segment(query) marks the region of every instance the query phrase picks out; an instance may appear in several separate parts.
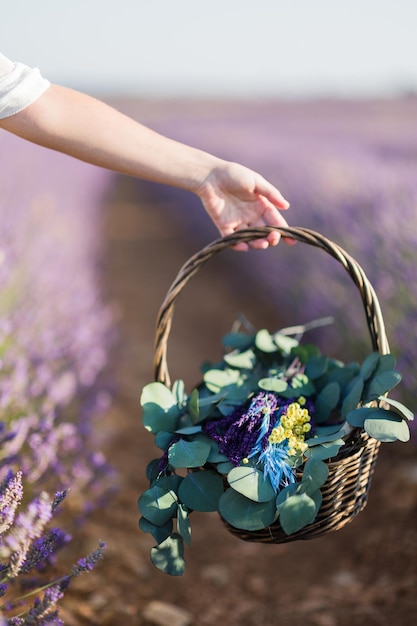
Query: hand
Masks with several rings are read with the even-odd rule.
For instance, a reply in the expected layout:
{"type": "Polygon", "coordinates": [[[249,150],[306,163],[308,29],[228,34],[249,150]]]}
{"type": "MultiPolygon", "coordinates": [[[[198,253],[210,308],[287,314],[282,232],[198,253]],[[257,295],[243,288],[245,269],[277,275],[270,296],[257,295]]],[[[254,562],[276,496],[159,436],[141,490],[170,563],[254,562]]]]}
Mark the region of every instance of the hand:
{"type": "MultiPolygon", "coordinates": [[[[196,191],[209,215],[223,237],[239,230],[267,225],[274,226],[289,226],[280,211],[288,209],[289,204],[277,189],[257,173],[239,164],[222,161],[210,173],[196,191]]],[[[279,232],[272,232],[265,238],[255,240],[248,244],[243,242],[236,245],[234,249],[240,251],[246,251],[250,247],[258,249],[264,249],[278,244],[280,237],[279,232]]],[[[293,243],[293,240],[286,239],[286,243],[293,243]]]]}

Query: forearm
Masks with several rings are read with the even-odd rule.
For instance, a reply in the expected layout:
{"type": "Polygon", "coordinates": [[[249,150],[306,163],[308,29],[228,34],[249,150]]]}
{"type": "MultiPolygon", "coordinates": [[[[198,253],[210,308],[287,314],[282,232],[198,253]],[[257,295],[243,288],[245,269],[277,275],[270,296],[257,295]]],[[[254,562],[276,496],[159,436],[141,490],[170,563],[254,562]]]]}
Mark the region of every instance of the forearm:
{"type": "Polygon", "coordinates": [[[217,165],[222,164],[221,160],[209,154],[162,136],[95,98],[57,85],[52,85],[39,99],[19,113],[0,121],[0,125],[7,130],[37,144],[62,152],[74,157],[117,172],[195,191],[217,165]]]}

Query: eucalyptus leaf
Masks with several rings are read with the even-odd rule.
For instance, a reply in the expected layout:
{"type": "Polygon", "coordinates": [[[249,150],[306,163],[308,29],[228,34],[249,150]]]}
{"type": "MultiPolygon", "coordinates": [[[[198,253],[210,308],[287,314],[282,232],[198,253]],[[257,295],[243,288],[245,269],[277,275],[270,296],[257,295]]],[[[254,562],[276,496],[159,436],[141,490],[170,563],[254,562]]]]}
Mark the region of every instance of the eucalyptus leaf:
{"type": "Polygon", "coordinates": [[[390,397],[381,396],[379,399],[390,406],[391,410],[395,412],[402,417],[410,421],[414,421],[414,415],[410,409],[409,409],[400,402],[396,400],[389,398],[390,397]]]}
{"type": "Polygon", "coordinates": [[[278,351],[278,347],[268,330],[264,329],[260,329],[256,334],[255,339],[255,344],[256,348],[262,352],[267,353],[273,353],[278,351]]]}
{"type": "Polygon", "coordinates": [[[282,379],[276,378],[261,378],[258,383],[259,388],[266,391],[270,391],[278,393],[283,393],[288,387],[288,383],[282,379]]]}
{"type": "Polygon", "coordinates": [[[157,526],[142,516],[139,520],[139,527],[142,531],[146,533],[150,533],[158,544],[162,543],[165,539],[171,535],[173,527],[172,519],[169,519],[166,523],[161,526],[157,526]]]}
{"type": "Polygon", "coordinates": [[[199,397],[198,390],[194,389],[191,394],[189,398],[188,405],[188,412],[191,419],[192,424],[196,424],[199,419],[199,397]]]}
{"type": "Polygon", "coordinates": [[[365,403],[378,399],[378,397],[383,395],[389,391],[394,387],[400,382],[402,377],[400,373],[392,370],[388,371],[385,371],[377,375],[370,381],[366,391],[366,398],[364,399],[365,403]]]}
{"type": "Polygon", "coordinates": [[[192,435],[202,431],[202,427],[199,425],[195,425],[193,426],[189,426],[181,428],[175,431],[176,434],[188,435],[192,435]]]}
{"type": "Polygon", "coordinates": [[[245,333],[235,332],[226,334],[223,338],[222,341],[223,346],[235,349],[241,350],[245,350],[251,346],[254,342],[254,336],[251,336],[245,333]]]}
{"type": "Polygon", "coordinates": [[[170,519],[175,515],[177,507],[177,494],[173,491],[167,491],[156,485],[154,485],[140,496],[138,502],[138,507],[141,515],[154,524],[160,526],[164,525],[170,519]]]}
{"type": "Polygon", "coordinates": [[[224,360],[230,367],[232,367],[243,369],[252,369],[255,363],[255,355],[254,350],[250,349],[244,352],[232,352],[223,356],[224,360]]]}
{"type": "Polygon", "coordinates": [[[181,439],[169,447],[168,458],[170,465],[175,468],[193,468],[202,466],[205,463],[210,452],[210,446],[206,443],[198,441],[188,441],[181,439]]]}
{"type": "Polygon", "coordinates": [[[305,456],[308,458],[313,458],[317,460],[326,460],[335,457],[338,453],[340,449],[345,443],[343,439],[338,439],[329,443],[325,443],[308,448],[305,452],[305,456]]]}
{"type": "Polygon", "coordinates": [[[273,340],[278,348],[285,354],[290,354],[292,349],[299,345],[299,341],[294,338],[284,334],[278,332],[273,335],[273,340]]]}
{"type": "Polygon", "coordinates": [[[188,474],[182,482],[179,491],[179,497],[182,503],[190,509],[204,512],[217,511],[219,499],[224,489],[223,479],[217,472],[210,470],[200,470],[188,474]]]}
{"type": "Polygon", "coordinates": [[[308,396],[313,394],[315,390],[313,383],[303,374],[298,374],[291,379],[291,383],[286,390],[281,392],[281,396],[288,398],[297,398],[301,396],[308,396]]]}
{"type": "Polygon", "coordinates": [[[329,418],[333,410],[337,407],[340,397],[341,390],[339,384],[335,382],[331,382],[324,387],[323,387],[317,397],[315,404],[315,414],[314,414],[316,423],[319,424],[326,422],[329,418]]]}
{"type": "Polygon", "coordinates": [[[221,462],[216,465],[216,468],[219,473],[223,475],[227,475],[232,468],[233,470],[234,465],[229,461],[224,461],[226,462],[221,462]]]}
{"type": "Polygon", "coordinates": [[[305,374],[311,381],[320,377],[326,372],[328,364],[328,358],[323,355],[319,355],[310,359],[307,363],[305,369],[305,374]]]}
{"type": "Polygon", "coordinates": [[[292,535],[314,521],[317,513],[317,508],[315,500],[305,493],[299,494],[297,493],[287,498],[278,508],[280,524],[287,535],[292,535]]]}
{"type": "Polygon", "coordinates": [[[305,464],[302,479],[302,483],[305,488],[305,492],[310,496],[322,486],[326,482],[329,471],[328,465],[321,460],[310,458],[305,464]]]}
{"type": "Polygon", "coordinates": [[[380,353],[375,351],[368,355],[363,362],[361,366],[360,371],[362,378],[366,381],[373,375],[376,370],[379,363],[381,357],[380,353]]]}
{"type": "Polygon", "coordinates": [[[148,384],[143,388],[140,399],[141,406],[148,404],[155,404],[164,410],[166,410],[177,404],[176,399],[171,390],[165,385],[159,382],[153,382],[148,384]]]}
{"type": "Polygon", "coordinates": [[[151,561],[158,569],[172,576],[179,576],[183,574],[185,569],[184,552],[184,545],[182,537],[178,534],[174,533],[164,541],[151,549],[151,561]]]}
{"type": "Polygon", "coordinates": [[[240,377],[240,374],[238,370],[226,369],[228,370],[212,369],[207,371],[204,375],[204,382],[209,390],[213,393],[217,394],[224,390],[231,385],[235,385],[238,381],[240,377]]]}
{"type": "Polygon", "coordinates": [[[173,438],[173,433],[164,431],[159,431],[155,436],[155,445],[159,448],[163,450],[166,450],[169,446],[173,438]]]}
{"type": "Polygon", "coordinates": [[[347,394],[344,398],[342,403],[341,412],[342,417],[345,418],[348,413],[353,410],[357,407],[361,400],[363,390],[364,386],[364,381],[361,375],[357,375],[349,384],[349,389],[347,394]]]}
{"type": "Polygon", "coordinates": [[[377,368],[375,373],[378,375],[381,373],[394,370],[396,364],[396,360],[393,354],[389,353],[380,356],[377,368]]]}
{"type": "Polygon", "coordinates": [[[149,481],[149,482],[153,482],[157,477],[160,471],[159,468],[159,459],[153,459],[153,460],[149,462],[146,468],[146,476],[149,481]]]}
{"type": "Polygon", "coordinates": [[[189,512],[187,507],[180,503],[177,510],[177,528],[179,533],[187,544],[190,545],[191,543],[191,527],[189,517],[189,512]]]}
{"type": "Polygon", "coordinates": [[[158,476],[157,480],[153,484],[153,486],[157,486],[167,492],[172,490],[176,494],[178,493],[179,487],[183,479],[183,477],[174,473],[166,474],[165,473],[158,476]]]}
{"type": "Polygon", "coordinates": [[[147,402],[142,406],[142,421],[145,429],[155,434],[161,431],[165,431],[174,432],[178,424],[178,420],[180,416],[180,411],[177,405],[172,406],[168,409],[161,408],[161,406],[155,403],[147,402]]]}
{"type": "Polygon", "coordinates": [[[266,502],[275,498],[276,494],[268,477],[264,477],[264,473],[253,467],[247,466],[239,466],[231,470],[228,475],[227,478],[229,485],[236,491],[256,502],[266,502]]]}
{"type": "Polygon", "coordinates": [[[398,440],[406,442],[410,439],[410,433],[408,425],[406,421],[392,411],[381,409],[377,409],[364,423],[364,427],[367,433],[372,437],[383,442],[392,442],[398,440]]]}
{"type": "Polygon", "coordinates": [[[276,515],[276,507],[275,500],[271,500],[267,502],[255,502],[247,498],[230,487],[221,496],[219,502],[219,512],[223,519],[234,527],[250,531],[263,529],[274,522],[276,515]]]}
{"type": "Polygon", "coordinates": [[[365,420],[371,416],[377,409],[377,407],[359,407],[347,413],[346,418],[347,422],[352,426],[358,428],[364,428],[364,424],[365,420]]]}
{"type": "Polygon", "coordinates": [[[183,380],[180,379],[175,381],[172,385],[172,393],[176,403],[181,408],[186,406],[187,400],[187,395],[185,389],[185,385],[183,380]]]}
{"type": "Polygon", "coordinates": [[[277,497],[276,500],[276,505],[278,509],[280,505],[284,503],[288,498],[298,492],[300,492],[300,487],[301,487],[300,483],[291,483],[285,487],[279,492],[277,497]]]}

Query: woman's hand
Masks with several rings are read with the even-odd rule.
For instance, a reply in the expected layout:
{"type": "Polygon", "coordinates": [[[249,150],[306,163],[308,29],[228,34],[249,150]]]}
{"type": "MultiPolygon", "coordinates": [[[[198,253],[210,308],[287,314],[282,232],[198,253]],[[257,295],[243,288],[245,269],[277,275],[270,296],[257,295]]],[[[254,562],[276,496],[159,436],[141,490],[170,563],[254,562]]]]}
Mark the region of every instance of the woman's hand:
{"type": "MultiPolygon", "coordinates": [[[[288,224],[280,212],[289,208],[289,203],[274,186],[257,173],[239,164],[223,161],[216,166],[196,190],[207,212],[220,232],[224,236],[246,228],[260,227],[265,225],[286,227],[288,224]]],[[[254,240],[248,244],[243,242],[236,245],[234,249],[240,251],[246,251],[249,247],[261,249],[278,244],[280,237],[279,232],[271,232],[266,238],[254,240]]],[[[294,242],[286,239],[288,243],[294,242]]]]}

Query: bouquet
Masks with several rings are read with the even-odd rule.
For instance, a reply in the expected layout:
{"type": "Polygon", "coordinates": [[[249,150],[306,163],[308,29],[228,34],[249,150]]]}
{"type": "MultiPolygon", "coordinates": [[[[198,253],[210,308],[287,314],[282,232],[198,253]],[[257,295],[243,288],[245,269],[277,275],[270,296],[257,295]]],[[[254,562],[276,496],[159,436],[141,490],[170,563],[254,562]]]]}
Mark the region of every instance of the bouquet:
{"type": "Polygon", "coordinates": [[[399,401],[389,398],[388,394],[401,380],[393,355],[373,351],[360,363],[346,363],[321,353],[315,345],[302,341],[307,325],[271,333],[265,329],[249,332],[239,329],[223,337],[224,355],[219,363],[203,366],[201,383],[188,394],[182,380],[176,380],[171,387],[157,381],[145,386],[141,396],[143,425],[154,437],[161,454],[146,467],[150,486],[139,498],[140,528],[153,536],[156,544],[151,550],[151,560],[157,568],[171,575],[181,575],[184,571],[184,543],[191,544],[190,514],[194,511],[209,512],[217,511],[228,528],[243,534],[243,538],[257,537],[259,532],[273,535],[277,528],[288,539],[313,526],[322,506],[322,494],[332,462],[342,457],[357,431],[378,442],[407,441],[409,437],[408,421],[413,419],[413,413],[399,401]]]}

